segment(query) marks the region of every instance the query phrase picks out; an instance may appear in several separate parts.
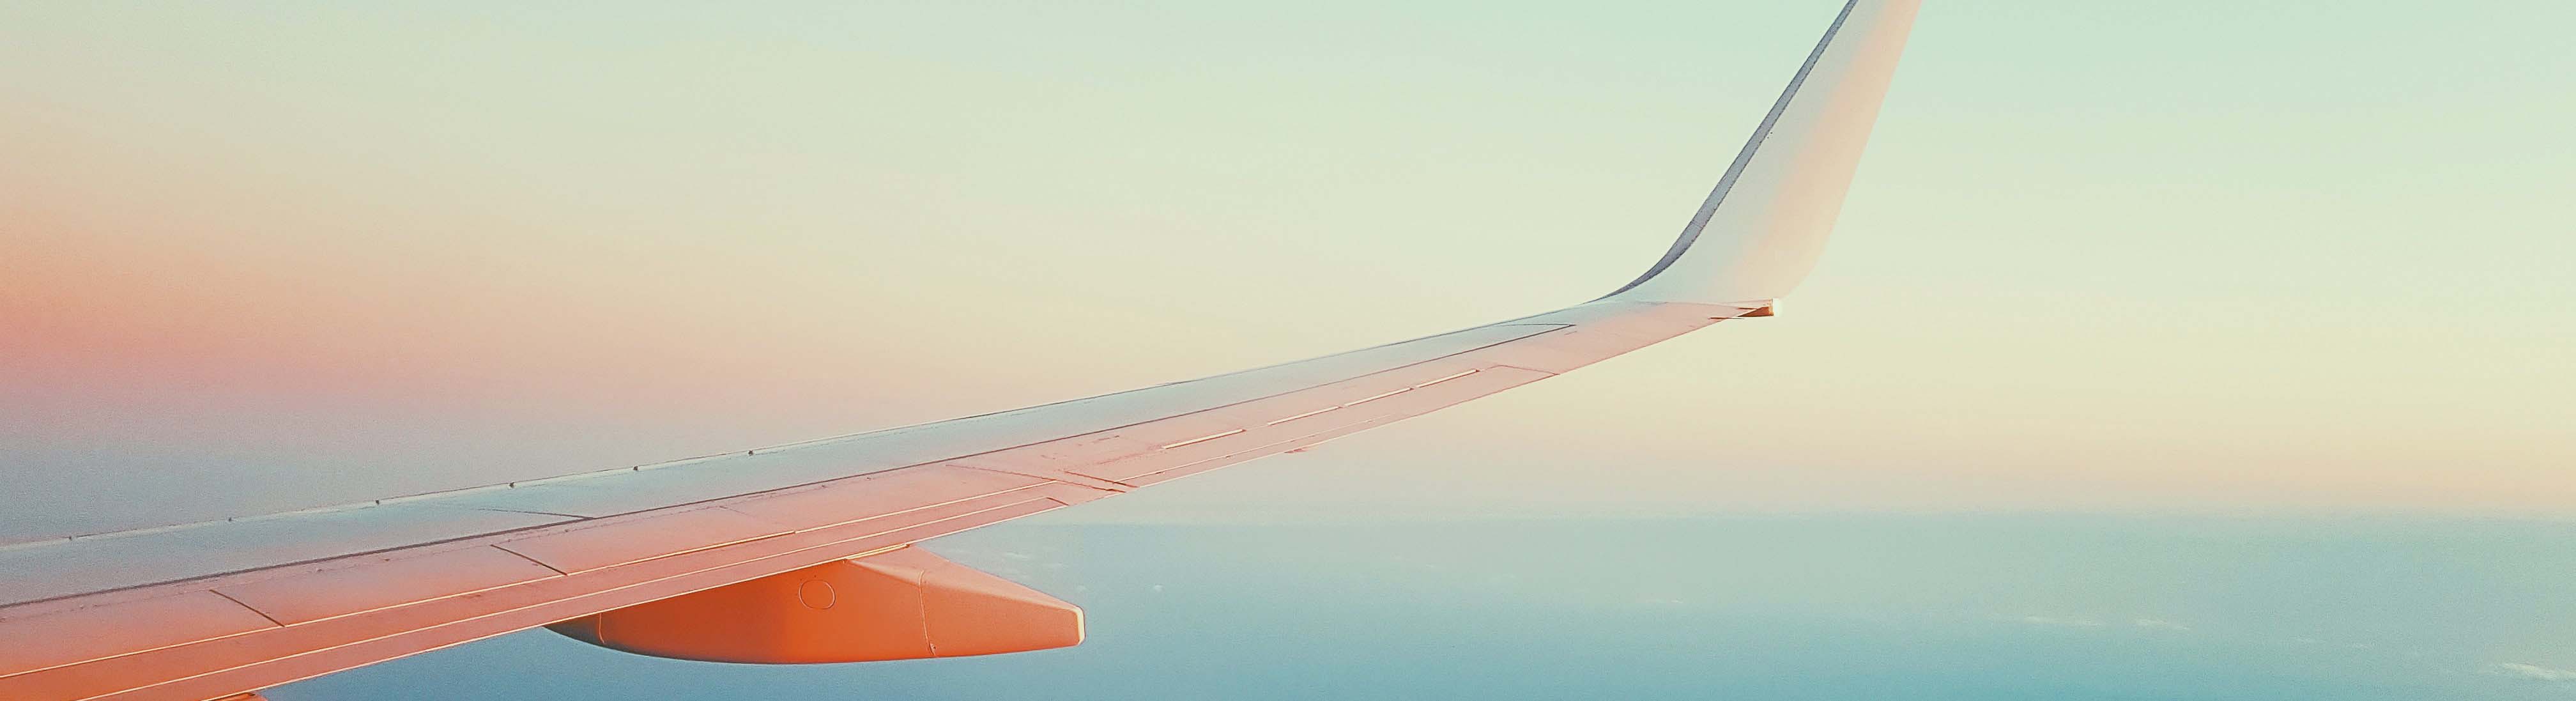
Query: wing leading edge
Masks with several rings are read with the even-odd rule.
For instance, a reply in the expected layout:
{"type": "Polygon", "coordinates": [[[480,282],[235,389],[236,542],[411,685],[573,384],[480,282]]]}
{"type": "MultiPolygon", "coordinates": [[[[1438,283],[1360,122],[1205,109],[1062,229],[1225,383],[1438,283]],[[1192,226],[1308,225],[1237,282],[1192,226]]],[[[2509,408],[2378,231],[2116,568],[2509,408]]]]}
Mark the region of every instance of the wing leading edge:
{"type": "Polygon", "coordinates": [[[669,463],[241,519],[0,546],[0,698],[205,701],[446,646],[900,548],[928,538],[1092,500],[1333,439],[1536,381],[1727,319],[1762,315],[1811,268],[1850,179],[1915,12],[1915,0],[1851,0],[1670,251],[1641,277],[1600,300],[1552,312],[1320,358],[1027,409],[669,463]]]}

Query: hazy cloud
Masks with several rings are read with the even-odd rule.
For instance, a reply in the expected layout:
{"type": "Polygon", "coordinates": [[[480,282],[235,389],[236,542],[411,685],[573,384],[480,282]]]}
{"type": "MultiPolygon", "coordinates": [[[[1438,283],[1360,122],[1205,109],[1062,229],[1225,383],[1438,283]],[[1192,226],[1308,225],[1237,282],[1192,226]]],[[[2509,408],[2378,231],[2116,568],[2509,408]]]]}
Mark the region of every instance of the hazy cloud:
{"type": "Polygon", "coordinates": [[[2137,628],[2179,631],[2188,631],[2192,629],[2188,626],[2182,623],[2168,620],[2144,617],[2133,619],[2133,625],[2137,628]]]}
{"type": "Polygon", "coordinates": [[[2553,668],[2523,663],[2497,663],[2487,668],[2489,673],[2539,681],[2560,682],[2576,681],[2576,670],[2553,668]]]}

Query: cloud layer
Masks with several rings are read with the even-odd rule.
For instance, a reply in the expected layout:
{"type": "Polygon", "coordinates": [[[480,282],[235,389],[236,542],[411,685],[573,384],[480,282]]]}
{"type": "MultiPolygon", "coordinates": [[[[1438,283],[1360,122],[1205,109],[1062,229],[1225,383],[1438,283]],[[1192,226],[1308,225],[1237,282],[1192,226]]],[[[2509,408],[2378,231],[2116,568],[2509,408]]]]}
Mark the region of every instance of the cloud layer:
{"type": "Polygon", "coordinates": [[[2554,668],[2524,663],[2497,663],[2487,668],[2490,673],[2538,681],[2559,682],[2576,682],[2576,670],[2554,668]]]}

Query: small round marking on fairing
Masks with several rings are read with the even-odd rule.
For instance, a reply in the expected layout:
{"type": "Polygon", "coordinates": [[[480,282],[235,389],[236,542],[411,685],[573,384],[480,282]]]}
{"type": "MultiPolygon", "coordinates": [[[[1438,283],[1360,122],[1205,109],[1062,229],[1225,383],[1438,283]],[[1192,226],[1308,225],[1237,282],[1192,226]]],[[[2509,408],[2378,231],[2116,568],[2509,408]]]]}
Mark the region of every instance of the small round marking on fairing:
{"type": "Polygon", "coordinates": [[[819,610],[829,610],[836,604],[836,592],[828,582],[823,580],[809,580],[802,583],[798,589],[799,600],[808,608],[819,610]]]}

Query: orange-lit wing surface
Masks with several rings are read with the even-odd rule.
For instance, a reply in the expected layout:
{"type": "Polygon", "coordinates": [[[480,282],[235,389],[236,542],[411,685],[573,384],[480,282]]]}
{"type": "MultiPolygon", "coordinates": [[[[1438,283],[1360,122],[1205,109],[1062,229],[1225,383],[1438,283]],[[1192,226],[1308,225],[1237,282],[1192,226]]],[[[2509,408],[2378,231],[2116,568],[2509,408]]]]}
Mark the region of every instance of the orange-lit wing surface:
{"type": "Polygon", "coordinates": [[[1639,280],[1602,299],[1553,312],[1304,361],[993,414],[689,460],[297,512],[0,546],[0,699],[35,701],[90,699],[203,701],[392,658],[899,548],[925,539],[1100,498],[1332,439],[1529,383],[1731,318],[1766,315],[1812,263],[1852,172],[1914,14],[1912,0],[1848,3],[1672,250],[1639,280]]]}

